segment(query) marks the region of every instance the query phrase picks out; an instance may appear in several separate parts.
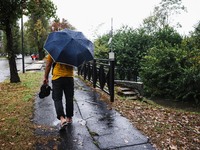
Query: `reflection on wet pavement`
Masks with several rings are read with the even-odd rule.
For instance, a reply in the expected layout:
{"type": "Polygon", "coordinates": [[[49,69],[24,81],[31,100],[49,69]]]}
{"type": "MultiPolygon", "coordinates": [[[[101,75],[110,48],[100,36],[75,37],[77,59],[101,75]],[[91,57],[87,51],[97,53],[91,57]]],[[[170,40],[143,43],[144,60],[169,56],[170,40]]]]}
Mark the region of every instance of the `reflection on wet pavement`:
{"type": "Polygon", "coordinates": [[[4,81],[5,79],[9,77],[9,67],[8,60],[6,59],[0,59],[0,69],[1,67],[0,76],[0,82],[4,81]]]}
{"type": "Polygon", "coordinates": [[[73,123],[67,126],[66,126],[65,130],[60,130],[60,121],[56,119],[53,101],[50,96],[45,99],[36,98],[34,121],[37,124],[41,125],[48,126],[55,130],[51,130],[49,134],[55,134],[57,129],[59,139],[56,144],[54,140],[54,145],[52,145],[53,141],[48,141],[46,145],[38,144],[36,149],[53,149],[55,144],[57,149],[62,150],[94,150],[105,149],[134,150],[138,149],[145,150],[143,149],[153,150],[153,149],[146,136],[141,134],[129,121],[116,111],[114,110],[107,109],[107,104],[100,100],[100,95],[94,91],[78,78],[74,78],[75,84],[74,107],[74,112],[73,123]]]}
{"type": "MultiPolygon", "coordinates": [[[[0,82],[2,82],[6,79],[10,77],[10,73],[9,64],[8,60],[5,58],[0,58],[0,82]]],[[[16,59],[17,70],[20,71],[22,70],[22,59],[16,59]]],[[[26,56],[25,59],[25,66],[27,66],[32,61],[30,57],[28,56],[26,56]]]]}

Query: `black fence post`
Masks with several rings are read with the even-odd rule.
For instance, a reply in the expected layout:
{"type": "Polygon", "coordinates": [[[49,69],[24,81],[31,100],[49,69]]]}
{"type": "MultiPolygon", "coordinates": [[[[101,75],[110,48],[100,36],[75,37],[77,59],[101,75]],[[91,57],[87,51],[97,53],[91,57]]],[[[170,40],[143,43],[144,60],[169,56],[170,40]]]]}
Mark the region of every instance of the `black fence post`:
{"type": "MultiPolygon", "coordinates": [[[[93,59],[92,65],[91,62],[89,62],[86,64],[84,64],[78,68],[78,74],[84,77],[84,80],[88,80],[88,81],[92,82],[94,88],[98,87],[103,91],[110,95],[110,101],[113,102],[114,102],[114,88],[115,64],[115,59],[109,56],[109,59],[93,59]],[[107,87],[105,87],[105,86],[107,82],[107,87]],[[91,79],[92,76],[92,81],[91,79]]],[[[114,58],[114,53],[112,55],[114,58]]]]}
{"type": "Polygon", "coordinates": [[[96,60],[94,58],[93,63],[92,73],[93,87],[96,88],[97,77],[97,73],[95,72],[97,72],[96,67],[96,60]]]}
{"type": "Polygon", "coordinates": [[[85,62],[84,67],[84,80],[86,80],[87,74],[87,66],[85,62]]]}
{"type": "Polygon", "coordinates": [[[115,69],[115,63],[114,52],[110,52],[109,55],[110,70],[110,84],[109,82],[110,86],[110,92],[109,90],[110,94],[110,101],[113,102],[114,102],[114,81],[115,73],[114,75],[115,69]]]}
{"type": "Polygon", "coordinates": [[[114,102],[114,69],[115,67],[114,62],[115,64],[114,60],[111,60],[110,63],[110,98],[111,102],[114,102]]]}

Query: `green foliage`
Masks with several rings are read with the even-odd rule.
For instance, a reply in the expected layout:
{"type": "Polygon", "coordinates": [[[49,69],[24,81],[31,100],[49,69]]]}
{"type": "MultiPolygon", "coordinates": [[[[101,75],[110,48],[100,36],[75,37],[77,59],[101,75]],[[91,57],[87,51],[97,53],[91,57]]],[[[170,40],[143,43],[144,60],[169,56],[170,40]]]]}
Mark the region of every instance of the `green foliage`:
{"type": "Polygon", "coordinates": [[[165,45],[165,46],[169,46],[169,45],[174,47],[175,46],[180,46],[182,42],[182,38],[180,34],[173,28],[167,25],[168,26],[163,27],[165,28],[160,29],[156,32],[154,33],[154,37],[155,45],[159,45],[161,43],[165,45]]]}
{"type": "Polygon", "coordinates": [[[23,2],[23,0],[7,1],[9,0],[1,0],[0,3],[0,30],[4,30],[6,29],[6,25],[9,23],[11,25],[15,24],[18,18],[20,18],[22,13],[21,5],[23,2]]]}
{"type": "Polygon", "coordinates": [[[6,39],[6,35],[4,31],[2,31],[2,42],[1,40],[2,44],[2,48],[1,46],[2,49],[1,52],[4,53],[5,56],[6,50],[6,43],[7,43],[6,39]]]}
{"type": "Polygon", "coordinates": [[[3,31],[0,30],[0,56],[3,52],[4,54],[3,43],[3,31]]]}
{"type": "Polygon", "coordinates": [[[53,17],[56,18],[55,14],[56,12],[56,7],[52,2],[51,0],[35,1],[37,0],[30,0],[27,4],[27,13],[29,17],[29,20],[27,24],[26,23],[28,34],[27,34],[29,41],[28,40],[29,44],[31,44],[32,49],[37,49],[37,53],[39,53],[39,59],[43,59],[45,55],[44,53],[43,46],[49,32],[49,25],[48,23],[49,19],[53,17]]]}
{"type": "Polygon", "coordinates": [[[36,44],[34,35],[32,34],[33,32],[33,27],[32,29],[33,24],[31,20],[28,20],[24,25],[24,32],[25,30],[24,35],[24,45],[27,53],[31,54],[34,53],[38,53],[37,45],[36,44]]]}
{"type": "Polygon", "coordinates": [[[20,31],[19,24],[15,24],[17,25],[14,25],[13,32],[13,49],[16,55],[17,54],[21,53],[21,49],[20,42],[21,44],[20,40],[21,38],[20,34],[21,32],[20,31]]]}
{"type": "MultiPolygon", "coordinates": [[[[172,98],[178,100],[196,101],[196,103],[200,102],[200,86],[197,85],[200,81],[200,44],[200,22],[198,23],[190,37],[183,37],[176,31],[174,26],[171,26],[171,17],[175,14],[180,14],[181,11],[185,11],[186,9],[182,4],[182,0],[162,0],[158,7],[156,6],[152,15],[144,20],[143,25],[138,29],[129,28],[125,26],[115,32],[113,36],[112,47],[115,53],[116,61],[116,67],[121,69],[130,70],[135,70],[128,75],[139,75],[139,76],[144,84],[144,90],[147,95],[156,96],[160,96],[164,98],[172,98]]],[[[95,57],[107,58],[109,50],[109,45],[107,44],[109,40],[109,33],[95,40],[95,57]]],[[[124,70],[120,70],[119,73],[123,73],[124,70]]]]}
{"type": "MultiPolygon", "coordinates": [[[[174,28],[167,25],[162,29],[160,29],[152,34],[149,35],[144,28],[137,29],[133,30],[133,29],[127,27],[123,27],[119,30],[113,35],[113,48],[115,53],[116,59],[116,66],[122,69],[134,69],[133,73],[131,72],[132,75],[139,75],[139,76],[144,84],[144,90],[146,95],[156,96],[160,96],[164,98],[173,98],[171,99],[190,101],[198,103],[200,98],[200,89],[197,83],[200,83],[200,52],[197,46],[198,45],[196,42],[198,38],[197,33],[193,33],[191,37],[182,37],[174,28]]],[[[96,52],[100,58],[105,58],[105,55],[108,54],[109,47],[107,43],[109,38],[108,34],[96,40],[96,48],[98,47],[99,51],[96,52]]],[[[123,74],[120,75],[124,71],[120,70],[119,76],[123,76],[123,74]]]]}
{"type": "Polygon", "coordinates": [[[195,47],[199,49],[200,49],[200,20],[195,28],[195,31],[193,32],[192,37],[194,39],[195,47]]]}
{"type": "MultiPolygon", "coordinates": [[[[143,31],[142,27],[141,29],[134,30],[131,28],[127,28],[129,27],[125,26],[120,29],[113,35],[112,46],[113,49],[115,53],[116,59],[116,67],[121,70],[121,69],[126,70],[131,70],[130,75],[135,76],[137,76],[140,68],[140,64],[139,64],[141,59],[146,53],[147,49],[149,49],[152,45],[152,36],[146,34],[144,29],[143,31]]],[[[107,34],[100,37],[94,42],[95,44],[95,57],[100,58],[108,58],[108,54],[111,48],[109,47],[108,43],[110,36],[111,35],[107,34]]],[[[119,73],[119,77],[122,77],[124,74],[123,70],[117,73],[119,73]]]]}
{"type": "Polygon", "coordinates": [[[171,85],[170,86],[169,81],[175,79],[173,78],[177,78],[180,73],[179,74],[178,69],[179,65],[177,63],[175,55],[177,55],[178,50],[177,52],[176,50],[172,48],[170,49],[162,47],[158,48],[152,48],[148,50],[148,55],[146,55],[141,63],[141,69],[140,76],[145,84],[145,88],[147,92],[152,94],[153,95],[170,95],[169,91],[168,90],[172,88],[173,88],[173,84],[171,85]]]}
{"type": "Polygon", "coordinates": [[[194,50],[196,46],[195,45],[195,41],[193,37],[186,37],[188,36],[184,37],[181,44],[181,48],[188,50],[194,50]]]}
{"type": "Polygon", "coordinates": [[[138,70],[140,69],[140,65],[139,64],[140,60],[146,53],[147,49],[149,49],[150,48],[152,43],[151,44],[152,39],[151,36],[150,36],[146,34],[145,33],[143,29],[134,30],[130,28],[126,27],[122,27],[121,29],[117,31],[113,38],[113,47],[115,54],[116,52],[117,67],[122,68],[130,68],[134,70],[135,75],[138,75],[138,70]]]}
{"type": "Polygon", "coordinates": [[[178,100],[186,100],[190,101],[194,100],[198,102],[200,98],[200,89],[198,85],[200,78],[200,57],[197,57],[200,53],[198,50],[194,51],[189,51],[184,49],[169,47],[163,47],[155,48],[155,47],[148,50],[148,55],[145,56],[141,62],[141,68],[140,77],[141,77],[145,87],[145,91],[147,95],[167,97],[174,98],[178,100]]]}
{"type": "MultiPolygon", "coordinates": [[[[13,50],[14,54],[19,54],[21,51],[20,43],[21,43],[20,39],[21,39],[20,33],[19,24],[15,23],[17,24],[13,24],[12,34],[13,36],[13,50]]],[[[2,51],[0,51],[1,54],[1,52],[3,53],[7,53],[5,52],[9,49],[5,48],[7,47],[6,45],[7,41],[6,39],[5,32],[2,32],[2,38],[3,36],[2,40],[2,44],[3,48],[2,46],[2,51]]]]}
{"type": "Polygon", "coordinates": [[[1,0],[0,3],[0,30],[1,30],[5,31],[6,35],[6,40],[7,42],[6,49],[8,53],[8,57],[10,69],[10,79],[11,83],[21,82],[20,81],[20,80],[17,70],[15,59],[15,53],[13,35],[13,28],[16,24],[17,20],[22,16],[22,6],[24,2],[24,0],[17,0],[13,1],[4,0],[6,1],[1,0]]]}
{"type": "Polygon", "coordinates": [[[102,35],[104,36],[97,38],[99,39],[96,39],[94,43],[95,49],[94,54],[95,52],[95,58],[108,58],[108,54],[110,50],[109,47],[108,43],[109,39],[109,35],[107,33],[106,35],[102,35]]]}
{"type": "Polygon", "coordinates": [[[51,0],[30,0],[27,4],[27,15],[32,16],[35,21],[39,19],[41,15],[42,16],[45,16],[47,20],[48,20],[53,17],[55,18],[57,16],[55,16],[57,8],[53,3],[51,0]]]}

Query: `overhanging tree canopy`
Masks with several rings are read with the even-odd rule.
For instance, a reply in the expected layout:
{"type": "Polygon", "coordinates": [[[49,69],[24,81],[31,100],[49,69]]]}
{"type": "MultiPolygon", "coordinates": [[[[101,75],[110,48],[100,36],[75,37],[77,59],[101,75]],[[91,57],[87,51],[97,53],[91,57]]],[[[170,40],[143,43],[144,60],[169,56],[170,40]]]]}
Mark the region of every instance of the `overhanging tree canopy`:
{"type": "Polygon", "coordinates": [[[47,37],[49,31],[48,30],[48,22],[51,17],[56,18],[55,13],[56,15],[56,7],[51,0],[29,0],[29,1],[27,4],[27,14],[29,18],[29,24],[28,29],[31,34],[33,41],[34,45],[37,47],[39,55],[39,59],[43,59],[45,55],[44,52],[43,47],[45,40],[47,37]]]}
{"type": "Polygon", "coordinates": [[[20,82],[20,79],[18,75],[15,58],[15,55],[13,47],[13,41],[12,28],[14,24],[15,26],[16,21],[21,17],[22,13],[22,7],[26,0],[4,0],[6,1],[1,0],[0,3],[0,30],[1,30],[5,31],[6,35],[7,43],[6,49],[8,54],[9,65],[10,69],[10,81],[11,83],[20,82]]]}

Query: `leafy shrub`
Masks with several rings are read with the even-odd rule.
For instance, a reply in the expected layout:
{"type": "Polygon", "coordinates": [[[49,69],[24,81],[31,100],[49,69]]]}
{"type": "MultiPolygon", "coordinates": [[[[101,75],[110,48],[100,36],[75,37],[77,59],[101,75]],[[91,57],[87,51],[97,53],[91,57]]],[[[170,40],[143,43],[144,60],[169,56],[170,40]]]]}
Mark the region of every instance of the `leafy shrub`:
{"type": "Polygon", "coordinates": [[[152,36],[147,35],[143,29],[133,30],[132,28],[124,27],[117,31],[113,38],[113,47],[116,57],[116,66],[119,68],[129,69],[134,70],[134,74],[137,76],[139,74],[138,71],[140,68],[140,63],[139,65],[141,58],[146,54],[147,48],[148,50],[151,46],[152,36]]]}
{"type": "Polygon", "coordinates": [[[200,86],[197,84],[200,83],[200,54],[199,50],[190,51],[178,48],[171,48],[173,47],[167,48],[168,47],[162,48],[154,48],[149,49],[147,54],[141,62],[141,66],[140,77],[144,83],[145,93],[152,96],[159,96],[171,98],[175,98],[177,100],[186,100],[190,101],[195,100],[197,103],[200,102],[200,86]]]}

